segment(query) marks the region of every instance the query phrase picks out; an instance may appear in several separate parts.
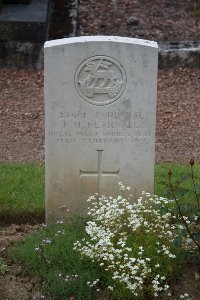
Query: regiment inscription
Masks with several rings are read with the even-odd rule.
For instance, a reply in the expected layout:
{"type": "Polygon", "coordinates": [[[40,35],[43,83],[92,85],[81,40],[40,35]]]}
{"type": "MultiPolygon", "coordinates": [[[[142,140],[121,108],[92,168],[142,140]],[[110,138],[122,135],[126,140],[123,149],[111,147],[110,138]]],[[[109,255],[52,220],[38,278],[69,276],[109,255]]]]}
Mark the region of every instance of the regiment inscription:
{"type": "Polygon", "coordinates": [[[75,84],[77,91],[82,98],[88,102],[95,105],[104,105],[112,103],[118,99],[122,94],[125,88],[126,84],[126,75],[124,70],[120,63],[114,59],[110,57],[102,56],[95,56],[89,58],[80,65],[76,72],[75,79],[75,84]]]}

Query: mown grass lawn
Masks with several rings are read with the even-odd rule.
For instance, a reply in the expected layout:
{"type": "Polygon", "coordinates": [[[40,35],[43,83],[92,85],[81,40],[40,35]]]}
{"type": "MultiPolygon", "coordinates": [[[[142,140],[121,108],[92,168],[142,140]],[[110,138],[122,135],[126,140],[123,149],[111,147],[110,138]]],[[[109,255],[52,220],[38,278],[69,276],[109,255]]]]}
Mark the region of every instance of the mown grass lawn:
{"type": "MultiPolygon", "coordinates": [[[[28,164],[0,163],[0,216],[8,214],[19,214],[28,213],[33,214],[44,213],[45,206],[44,183],[45,185],[44,164],[39,165],[32,163],[28,164]]],[[[173,181],[177,181],[179,179],[184,175],[190,171],[190,165],[183,164],[165,163],[157,164],[155,168],[155,194],[162,196],[166,196],[166,186],[162,183],[168,181],[168,170],[171,169],[173,173],[173,181]]],[[[195,173],[200,175],[200,165],[195,163],[195,173]]],[[[184,182],[184,188],[192,187],[191,182],[184,182]]],[[[133,184],[134,187],[134,181],[133,184]]]]}
{"type": "Polygon", "coordinates": [[[40,214],[44,214],[44,209],[45,205],[44,198],[44,165],[30,164],[1,163],[0,166],[0,220],[6,221],[6,219],[12,219],[12,215],[17,221],[17,216],[19,216],[19,223],[21,217],[30,215],[32,216],[40,214]]]}

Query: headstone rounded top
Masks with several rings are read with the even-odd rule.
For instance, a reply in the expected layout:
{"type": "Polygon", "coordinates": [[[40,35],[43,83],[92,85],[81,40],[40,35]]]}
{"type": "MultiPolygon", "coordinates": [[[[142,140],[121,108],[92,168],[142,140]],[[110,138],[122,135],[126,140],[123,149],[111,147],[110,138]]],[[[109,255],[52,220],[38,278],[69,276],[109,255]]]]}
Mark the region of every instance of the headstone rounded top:
{"type": "Polygon", "coordinates": [[[153,41],[146,40],[142,39],[131,38],[127,37],[115,36],[82,36],[80,37],[73,37],[60,39],[54,40],[49,41],[45,42],[44,46],[45,48],[62,45],[69,44],[78,43],[97,42],[112,42],[128,44],[133,44],[138,45],[151,47],[156,48],[158,48],[158,46],[157,42],[153,41]]]}

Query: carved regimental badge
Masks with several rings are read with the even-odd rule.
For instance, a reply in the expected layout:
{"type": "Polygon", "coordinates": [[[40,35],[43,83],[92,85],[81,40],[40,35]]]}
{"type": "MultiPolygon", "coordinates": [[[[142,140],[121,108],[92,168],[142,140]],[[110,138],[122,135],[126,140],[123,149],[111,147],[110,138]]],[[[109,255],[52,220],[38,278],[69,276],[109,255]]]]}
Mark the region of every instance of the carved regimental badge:
{"type": "Polygon", "coordinates": [[[95,56],[88,59],[81,64],[77,70],[75,76],[75,84],[77,91],[82,98],[88,102],[95,105],[106,105],[115,102],[122,94],[125,88],[126,84],[126,75],[124,70],[120,63],[112,58],[105,56],[95,56]]]}

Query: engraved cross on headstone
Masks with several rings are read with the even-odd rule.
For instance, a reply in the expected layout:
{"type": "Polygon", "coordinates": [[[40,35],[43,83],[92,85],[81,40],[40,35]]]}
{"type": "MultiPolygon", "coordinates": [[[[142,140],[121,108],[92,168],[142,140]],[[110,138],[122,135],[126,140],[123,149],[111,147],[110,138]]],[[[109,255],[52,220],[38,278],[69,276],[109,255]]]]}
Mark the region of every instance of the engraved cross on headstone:
{"type": "Polygon", "coordinates": [[[96,150],[98,153],[98,162],[97,171],[84,171],[80,170],[80,177],[83,176],[97,176],[98,186],[98,194],[101,195],[102,195],[102,176],[118,176],[119,172],[120,169],[119,169],[115,171],[103,171],[102,168],[102,155],[104,150],[96,150]]]}

